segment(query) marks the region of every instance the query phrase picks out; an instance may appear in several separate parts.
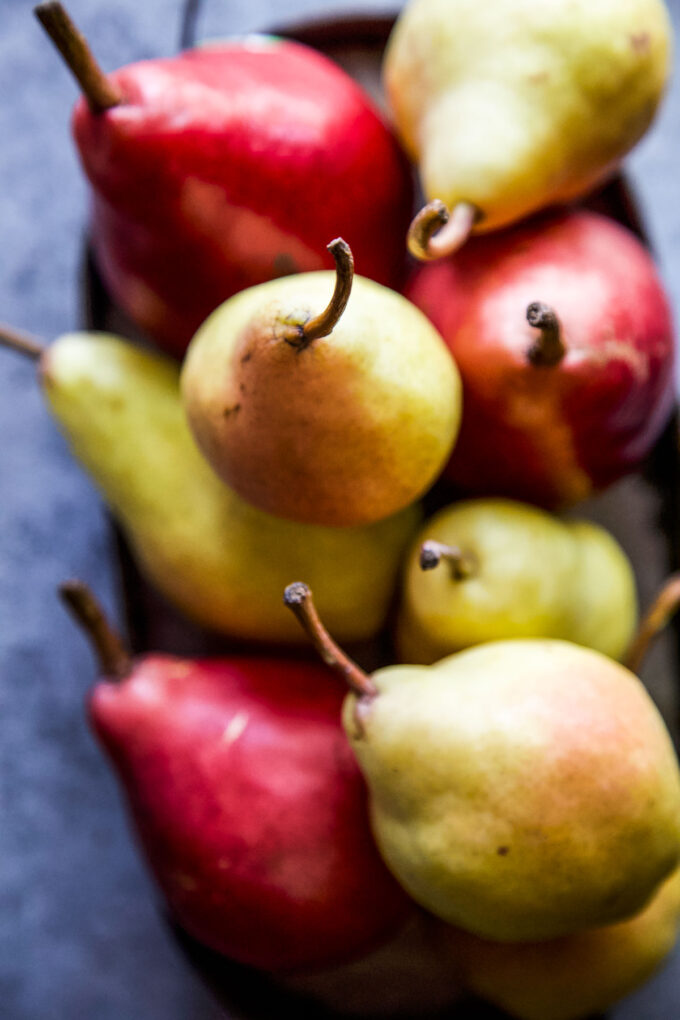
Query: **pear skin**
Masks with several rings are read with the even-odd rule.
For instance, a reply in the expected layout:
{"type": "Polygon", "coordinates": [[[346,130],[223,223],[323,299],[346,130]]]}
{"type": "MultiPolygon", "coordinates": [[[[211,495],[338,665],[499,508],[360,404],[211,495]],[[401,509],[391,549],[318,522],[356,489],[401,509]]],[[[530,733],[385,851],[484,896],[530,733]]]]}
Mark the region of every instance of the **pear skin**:
{"type": "Polygon", "coordinates": [[[90,474],[125,531],[141,570],[171,602],[199,624],[243,639],[300,642],[301,632],[281,603],[281,591],[290,576],[303,573],[313,577],[324,611],[347,640],[372,636],[384,622],[403,552],[419,520],[419,511],[414,507],[373,526],[340,530],[295,524],[271,517],[243,501],[217,478],[197,449],[184,417],[179,397],[178,367],[170,359],[141,350],[110,335],[73,334],[64,336],[49,347],[40,364],[46,400],[79,461],[90,474]]]}
{"type": "Polygon", "coordinates": [[[643,984],[661,965],[676,944],[680,919],[680,872],[676,871],[659,889],[647,907],[630,919],[614,925],[592,929],[546,942],[509,945],[480,939],[461,930],[442,926],[440,936],[453,961],[462,968],[463,980],[468,988],[519,1020],[579,1020],[602,1012],[643,984]]]}
{"type": "Polygon", "coordinates": [[[623,657],[632,638],[637,619],[637,601],[633,570],[622,548],[606,530],[587,521],[562,521],[530,505],[499,499],[482,499],[462,502],[443,509],[430,520],[415,539],[407,562],[400,615],[395,638],[403,662],[429,664],[470,645],[509,638],[536,637],[560,638],[590,647],[617,660],[623,657]],[[458,578],[452,564],[443,559],[435,569],[423,570],[420,565],[421,547],[431,539],[460,550],[473,562],[469,576],[458,578]]]}
{"type": "Polygon", "coordinates": [[[570,635],[561,635],[577,643],[594,649],[614,659],[623,661],[633,638],[638,618],[638,612],[635,577],[629,560],[616,540],[604,529],[586,520],[565,521],[565,525],[574,542],[579,561],[574,578],[571,629],[570,635]]]}
{"type": "Polygon", "coordinates": [[[453,655],[430,667],[399,666],[377,671],[371,679],[375,694],[365,697],[348,696],[343,709],[345,727],[370,790],[373,831],[387,865],[416,901],[444,920],[486,938],[507,942],[540,941],[623,920],[644,908],[661,882],[676,868],[680,857],[680,776],[672,742],[661,717],[639,679],[622,666],[592,650],[552,639],[491,642],[453,655]]]}
{"type": "Polygon", "coordinates": [[[439,474],[457,435],[461,410],[461,392],[458,371],[439,334],[403,296],[355,275],[349,300],[331,332],[300,347],[286,338],[287,331],[298,328],[326,306],[333,291],[335,274],[321,272],[287,277],[240,293],[222,305],[208,319],[191,342],[182,373],[182,392],[188,418],[200,447],[219,475],[245,499],[267,512],[298,521],[335,526],[359,525],[379,520],[418,499],[439,474]]]}
{"type": "Polygon", "coordinates": [[[665,87],[670,65],[671,31],[669,15],[661,0],[529,0],[493,0],[482,5],[474,0],[410,0],[397,22],[386,51],[383,79],[397,129],[411,158],[419,164],[422,186],[427,199],[440,199],[449,209],[466,202],[478,209],[475,230],[494,230],[545,206],[568,201],[591,189],[612,171],[650,125],[665,87]]]}

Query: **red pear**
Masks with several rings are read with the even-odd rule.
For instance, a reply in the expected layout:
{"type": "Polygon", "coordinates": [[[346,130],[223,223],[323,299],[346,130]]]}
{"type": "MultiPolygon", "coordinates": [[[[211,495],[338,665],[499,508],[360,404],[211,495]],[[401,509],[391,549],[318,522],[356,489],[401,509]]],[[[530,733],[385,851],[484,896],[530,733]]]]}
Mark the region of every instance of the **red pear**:
{"type": "Polygon", "coordinates": [[[306,46],[270,36],[236,38],[164,58],[131,64],[105,77],[87,50],[73,46],[74,29],[60,5],[48,2],[37,9],[39,17],[68,59],[86,94],[74,110],[73,131],[83,167],[92,187],[92,242],[97,264],[112,295],[138,325],[170,351],[180,356],[197,328],[212,310],[237,291],[282,275],[332,267],[326,247],[329,238],[341,234],[351,244],[359,273],[386,285],[399,286],[405,264],[404,239],[412,207],[412,177],[404,156],[367,94],[331,60],[306,46]]]}
{"type": "Polygon", "coordinates": [[[467,491],[476,494],[504,495],[552,507],[576,502],[638,467],[664,428],[674,404],[673,329],[667,298],[649,253],[628,230],[602,216],[583,210],[540,218],[504,232],[472,240],[453,258],[422,267],[411,280],[406,295],[429,316],[450,347],[463,379],[464,421],[445,475],[467,491]]]}
{"type": "Polygon", "coordinates": [[[410,913],[413,905],[380,860],[369,829],[365,787],[339,720],[344,692],[329,670],[312,663],[244,658],[196,660],[157,654],[131,660],[107,625],[92,595],[78,581],[62,586],[62,593],[98,649],[104,677],[93,690],[89,703],[91,722],[120,779],[135,828],[152,871],[179,926],[203,944],[242,963],[277,971],[336,964],[380,945],[410,913]]]}

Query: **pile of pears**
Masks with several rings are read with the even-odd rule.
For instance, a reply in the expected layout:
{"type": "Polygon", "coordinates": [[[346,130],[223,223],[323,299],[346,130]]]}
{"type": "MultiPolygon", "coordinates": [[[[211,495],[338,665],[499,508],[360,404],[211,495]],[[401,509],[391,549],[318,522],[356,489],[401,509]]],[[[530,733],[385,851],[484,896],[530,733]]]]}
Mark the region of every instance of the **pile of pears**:
{"type": "MultiPolygon", "coordinates": [[[[74,332],[45,345],[6,327],[0,341],[34,358],[47,406],[121,526],[142,575],[190,620],[222,636],[225,654],[214,660],[130,655],[83,585],[67,586],[62,594],[93,641],[102,673],[89,704],[93,727],[119,775],[147,858],[173,916],[200,943],[349,1013],[422,1013],[472,991],[520,1020],[577,1020],[612,1004],[648,977],[672,949],[680,922],[680,769],[664,722],[636,673],[647,643],[676,605],[678,582],[667,587],[640,629],[632,565],[614,537],[592,522],[552,515],[640,465],[667,423],[673,404],[673,333],[664,292],[649,255],[627,231],[592,213],[546,209],[581,197],[610,174],[650,124],[668,76],[669,18],[660,1],[409,0],[387,45],[383,77],[395,134],[418,168],[426,200],[408,232],[409,250],[425,262],[404,286],[413,300],[362,275],[347,239],[327,237],[333,268],[263,280],[216,306],[191,339],[183,362],[110,334],[74,332]],[[370,642],[379,668],[368,674],[335,643],[370,642]],[[309,637],[325,666],[304,661],[309,637]]],[[[38,12],[63,52],[83,56],[85,44],[59,4],[47,3],[38,12]]],[[[89,53],[84,87],[106,92],[106,77],[89,53]]],[[[103,128],[126,97],[89,111],[103,128]]]]}

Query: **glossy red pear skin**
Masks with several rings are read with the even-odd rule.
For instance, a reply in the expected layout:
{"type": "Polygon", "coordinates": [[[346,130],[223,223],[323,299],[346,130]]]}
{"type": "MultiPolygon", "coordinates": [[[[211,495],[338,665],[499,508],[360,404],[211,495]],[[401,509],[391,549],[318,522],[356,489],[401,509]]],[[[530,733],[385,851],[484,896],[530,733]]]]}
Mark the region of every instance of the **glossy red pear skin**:
{"type": "Polygon", "coordinates": [[[505,495],[551,507],[574,503],[637,467],[652,447],[668,419],[674,403],[673,328],[667,299],[649,254],[630,232],[607,218],[584,210],[537,219],[520,227],[471,241],[453,258],[421,268],[407,285],[406,295],[428,315],[450,346],[463,378],[464,407],[461,431],[445,475],[471,493],[505,495]],[[552,306],[561,321],[568,354],[553,368],[531,366],[525,355],[538,334],[526,321],[526,307],[537,300],[552,306]]]}
{"type": "Polygon", "coordinates": [[[364,783],[339,721],[344,692],[336,677],[320,665],[266,660],[188,660],[156,655],[138,661],[131,676],[118,683],[103,681],[94,689],[90,703],[91,721],[121,780],[132,817],[150,866],[178,923],[202,943],[240,962],[272,970],[303,968],[341,962],[381,943],[410,912],[413,906],[381,861],[370,833],[364,783]]]}
{"type": "Polygon", "coordinates": [[[333,267],[326,245],[339,234],[351,245],[358,273],[397,288],[403,280],[404,240],[412,208],[412,176],[400,149],[365,93],[348,75],[324,56],[298,43],[264,38],[258,42],[239,40],[185,52],[177,57],[132,64],[109,76],[125,97],[124,104],[94,116],[82,99],[74,111],[73,130],[84,169],[92,186],[92,244],[103,279],[117,301],[140,326],[171,352],[180,356],[199,325],[215,307],[236,291],[287,273],[333,267]]]}

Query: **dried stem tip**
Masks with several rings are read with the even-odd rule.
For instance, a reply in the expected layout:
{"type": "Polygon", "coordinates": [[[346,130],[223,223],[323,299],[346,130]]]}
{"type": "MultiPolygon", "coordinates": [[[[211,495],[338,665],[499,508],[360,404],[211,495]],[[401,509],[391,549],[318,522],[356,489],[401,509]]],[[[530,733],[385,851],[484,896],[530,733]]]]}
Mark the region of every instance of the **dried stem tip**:
{"type": "Polygon", "coordinates": [[[123,96],[107,77],[93,55],[85,38],[79,31],[61,3],[50,0],[35,7],[34,13],[61,54],[65,62],[78,82],[92,112],[98,114],[121,104],[123,100],[123,96]]]}
{"type": "Polygon", "coordinates": [[[464,201],[456,204],[450,214],[444,203],[439,200],[433,200],[421,209],[413,219],[407,235],[407,247],[411,254],[420,261],[432,261],[453,253],[461,247],[471,234],[474,224],[479,217],[479,210],[473,205],[464,201]]]}
{"type": "Polygon", "coordinates": [[[0,346],[7,347],[35,360],[39,360],[44,352],[45,348],[44,344],[32,336],[19,331],[7,325],[0,323],[0,346]]]}
{"type": "Polygon", "coordinates": [[[528,307],[526,313],[527,320],[531,326],[540,330],[540,334],[527,352],[528,359],[535,367],[552,367],[558,364],[564,357],[566,353],[566,347],[563,340],[560,322],[554,310],[549,306],[541,302],[533,302],[528,307]]]}
{"type": "Polygon", "coordinates": [[[462,549],[432,540],[427,540],[421,547],[419,563],[423,571],[434,569],[444,560],[449,563],[453,580],[462,581],[472,576],[477,572],[478,566],[475,556],[471,553],[462,549]]]}
{"type": "Polygon", "coordinates": [[[71,580],[61,584],[59,588],[60,596],[89,638],[96,654],[103,676],[113,680],[122,680],[130,674],[132,669],[132,660],[120,637],[108,622],[98,601],[87,585],[78,580],[71,580]]]}
{"type": "Polygon", "coordinates": [[[372,700],[378,692],[371,678],[339,648],[321,622],[314,604],[311,591],[307,585],[301,582],[296,582],[287,586],[284,593],[284,603],[294,613],[324,662],[340,674],[352,691],[360,698],[372,700]]]}
{"type": "Polygon", "coordinates": [[[632,672],[637,673],[653,641],[664,628],[680,606],[680,572],[670,576],[662,586],[649,609],[642,620],[628,650],[624,663],[632,672]]]}
{"type": "Polygon", "coordinates": [[[303,324],[289,326],[283,335],[285,341],[299,350],[303,350],[313,341],[330,334],[344,312],[351,293],[354,274],[354,259],[348,244],[342,238],[336,238],[327,247],[334,259],[336,272],[335,288],[329,304],[323,312],[303,324]]]}

